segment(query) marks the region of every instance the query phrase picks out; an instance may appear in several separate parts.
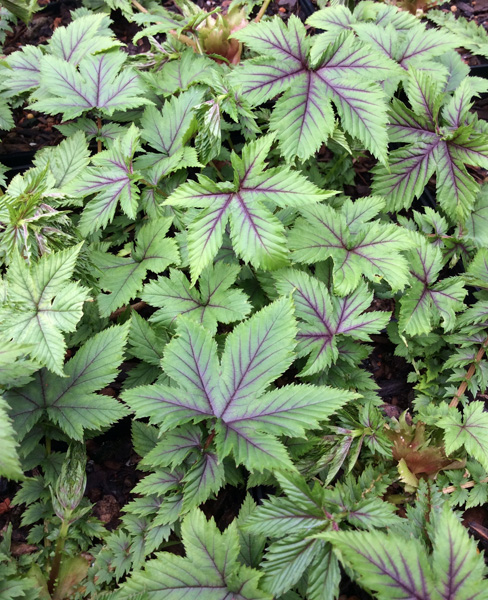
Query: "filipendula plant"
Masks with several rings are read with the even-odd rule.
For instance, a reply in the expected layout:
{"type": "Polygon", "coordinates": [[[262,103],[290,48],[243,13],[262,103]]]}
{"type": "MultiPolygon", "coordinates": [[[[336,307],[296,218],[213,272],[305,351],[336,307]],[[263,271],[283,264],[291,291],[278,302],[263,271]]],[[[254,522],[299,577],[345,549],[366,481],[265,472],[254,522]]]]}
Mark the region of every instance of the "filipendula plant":
{"type": "MultiPolygon", "coordinates": [[[[361,1],[353,11],[339,4],[316,12],[308,23],[321,32],[307,31],[299,20],[262,17],[235,32],[251,7],[234,7],[227,21],[181,0],[181,17],[149,1],[88,2],[44,44],[11,53],[2,66],[2,102],[52,115],[65,141],[36,153],[33,168],[3,183],[0,199],[1,304],[0,311],[0,474],[5,497],[18,511],[30,554],[11,559],[19,551],[8,527],[0,544],[0,593],[7,597],[96,599],[331,600],[343,593],[343,573],[377,597],[425,600],[485,598],[483,560],[460,523],[454,508],[481,505],[488,496],[487,412],[483,409],[487,384],[488,197],[478,168],[486,166],[486,124],[472,112],[472,98],[486,89],[453,51],[463,40],[453,27],[434,29],[391,5],[361,1]],[[133,489],[124,484],[125,505],[117,526],[110,532],[91,515],[85,491],[86,442],[112,431],[117,422],[131,456],[124,469],[138,468],[133,489]],[[138,56],[125,52],[111,30],[110,10],[118,10],[142,31],[138,56]],[[397,407],[385,402],[389,378],[404,377],[397,407]],[[374,162],[373,194],[354,184],[374,162]],[[373,368],[392,353],[399,361],[382,375],[373,368]],[[418,201],[426,187],[433,189],[437,188],[429,208],[418,201]]],[[[0,115],[10,128],[10,112],[0,107],[0,115]]],[[[2,518],[10,518],[8,502],[1,504],[2,518]]]]}

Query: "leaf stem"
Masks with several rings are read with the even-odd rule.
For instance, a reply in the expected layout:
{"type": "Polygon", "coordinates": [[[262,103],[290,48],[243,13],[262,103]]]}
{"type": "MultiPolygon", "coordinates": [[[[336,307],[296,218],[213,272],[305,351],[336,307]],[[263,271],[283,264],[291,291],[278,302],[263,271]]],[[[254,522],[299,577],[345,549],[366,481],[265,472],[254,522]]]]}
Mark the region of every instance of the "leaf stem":
{"type": "MultiPolygon", "coordinates": [[[[471,480],[465,483],[458,486],[453,485],[445,487],[442,491],[444,494],[448,494],[454,492],[459,487],[463,489],[466,489],[471,488],[475,486],[477,482],[471,480]]],[[[487,483],[488,481],[488,477],[485,478],[480,480],[479,483],[487,483]]]]}
{"type": "Polygon", "coordinates": [[[213,429],[206,441],[203,448],[204,451],[208,449],[208,448],[212,442],[216,434],[216,433],[215,429],[213,429]]]}
{"type": "Polygon", "coordinates": [[[455,408],[458,404],[460,399],[465,392],[468,384],[470,380],[473,376],[476,370],[477,365],[478,365],[483,357],[488,346],[488,336],[483,342],[476,355],[474,362],[470,366],[467,372],[466,376],[460,385],[455,395],[449,404],[449,408],[455,408]]]}
{"type": "Polygon", "coordinates": [[[125,305],[117,309],[113,312],[111,314],[109,318],[112,321],[117,319],[122,313],[126,311],[129,306],[131,310],[133,310],[137,311],[147,306],[147,303],[143,301],[140,301],[130,305],[125,305]]]}
{"type": "Polygon", "coordinates": [[[65,544],[69,527],[69,521],[63,519],[56,544],[55,553],[51,567],[48,583],[48,590],[51,595],[53,594],[59,574],[65,544]]]}
{"type": "MultiPolygon", "coordinates": [[[[100,136],[100,134],[102,127],[102,121],[100,116],[98,116],[97,119],[98,136],[100,136]]],[[[102,150],[102,143],[101,139],[97,139],[97,151],[99,154],[102,150]]]]}
{"type": "Polygon", "coordinates": [[[271,0],[264,0],[264,1],[255,19],[255,23],[259,23],[261,19],[264,15],[269,5],[271,0]]]}
{"type": "Polygon", "coordinates": [[[146,14],[150,12],[142,5],[136,0],[131,0],[132,5],[136,8],[141,12],[146,14]]]}

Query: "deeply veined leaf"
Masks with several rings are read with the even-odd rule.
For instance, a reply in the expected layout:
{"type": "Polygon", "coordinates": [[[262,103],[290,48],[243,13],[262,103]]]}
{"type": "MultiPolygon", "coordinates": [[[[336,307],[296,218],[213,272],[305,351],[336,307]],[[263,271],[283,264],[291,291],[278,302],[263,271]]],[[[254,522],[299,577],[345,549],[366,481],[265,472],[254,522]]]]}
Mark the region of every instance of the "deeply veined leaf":
{"type": "Polygon", "coordinates": [[[262,566],[264,571],[263,587],[275,596],[279,596],[284,592],[292,588],[298,581],[323,545],[321,541],[316,539],[304,538],[300,536],[290,536],[282,540],[272,543],[267,550],[262,566]]]}
{"type": "Polygon", "coordinates": [[[294,250],[292,257],[295,262],[310,264],[331,257],[334,263],[333,275],[334,281],[334,290],[341,295],[345,295],[356,289],[363,275],[372,281],[377,281],[384,278],[394,290],[402,289],[408,281],[407,262],[401,253],[414,245],[405,232],[393,225],[370,220],[383,208],[384,200],[377,198],[357,200],[354,204],[350,201],[346,202],[340,212],[326,205],[319,205],[302,209],[303,218],[297,220],[294,228],[289,235],[290,247],[294,250]],[[358,214],[353,213],[353,205],[358,214]]]}
{"type": "Polygon", "coordinates": [[[128,326],[120,326],[107,329],[90,338],[65,365],[66,377],[59,377],[44,370],[38,372],[33,382],[21,388],[8,391],[5,397],[13,403],[11,413],[18,435],[24,437],[40,419],[46,417],[61,428],[67,435],[76,440],[82,440],[84,430],[98,430],[118,420],[127,414],[125,407],[113,397],[93,393],[104,388],[116,378],[122,358],[124,346],[128,331],[128,326]]]}
{"type": "Polygon", "coordinates": [[[201,175],[198,182],[188,182],[179,187],[164,203],[171,206],[204,209],[197,212],[188,227],[188,249],[192,280],[195,281],[202,271],[214,258],[222,244],[225,227],[230,219],[231,240],[237,255],[254,266],[269,270],[284,266],[288,259],[283,225],[270,209],[270,205],[282,207],[299,207],[325,199],[336,193],[321,190],[298,173],[286,168],[276,168],[264,170],[264,162],[273,141],[273,136],[267,136],[245,146],[242,151],[242,159],[233,153],[232,158],[236,182],[216,183],[201,175]]]}
{"type": "Polygon", "coordinates": [[[198,280],[199,290],[191,286],[190,282],[182,272],[174,269],[170,269],[170,277],[161,277],[145,286],[142,299],[152,306],[162,307],[151,316],[151,321],[168,325],[173,324],[177,316],[181,314],[186,315],[200,323],[214,334],[217,327],[217,322],[228,323],[243,320],[250,311],[251,307],[246,296],[242,290],[236,289],[231,289],[241,269],[239,265],[228,265],[220,263],[204,268],[198,280]]]}
{"type": "Polygon", "coordinates": [[[134,219],[137,211],[139,192],[136,182],[140,175],[134,173],[132,163],[135,153],[139,147],[140,132],[133,124],[122,137],[118,138],[110,149],[99,153],[93,159],[94,166],[84,170],[82,174],[67,187],[67,192],[75,197],[85,197],[94,193],[95,197],[86,205],[79,223],[80,230],[85,234],[92,232],[112,221],[119,203],[125,214],[130,218],[134,219]]]}
{"type": "Polygon", "coordinates": [[[484,412],[484,404],[480,401],[473,401],[463,408],[463,416],[457,408],[451,408],[448,415],[439,421],[439,425],[444,431],[444,441],[447,454],[451,454],[462,447],[473,457],[481,463],[485,469],[488,469],[488,413],[484,412]]]}
{"type": "Polygon", "coordinates": [[[79,64],[83,57],[89,54],[95,54],[120,45],[120,41],[116,40],[110,27],[111,21],[107,14],[99,13],[97,14],[87,14],[79,16],[66,26],[57,27],[49,41],[48,50],[49,54],[56,56],[72,64],[79,64]]]}
{"type": "Polygon", "coordinates": [[[41,82],[41,65],[45,56],[54,56],[67,63],[77,65],[85,56],[120,46],[120,42],[116,40],[109,26],[111,22],[110,18],[104,14],[86,14],[73,19],[70,24],[56,28],[47,45],[38,46],[26,45],[20,50],[11,54],[8,58],[8,65],[12,70],[6,72],[7,78],[5,84],[10,93],[19,93],[27,91],[39,86],[41,82]]]}
{"type": "Polygon", "coordinates": [[[345,130],[362,141],[370,151],[381,160],[385,162],[387,139],[385,132],[386,118],[386,103],[384,94],[377,82],[384,80],[398,71],[396,65],[382,54],[358,45],[354,37],[346,31],[319,53],[309,55],[310,39],[306,37],[305,26],[293,15],[285,26],[279,18],[267,23],[251,24],[234,35],[258,53],[262,54],[263,58],[245,63],[235,72],[234,81],[242,86],[244,95],[252,104],[257,105],[281,93],[286,92],[278,101],[271,117],[271,129],[278,133],[282,153],[288,161],[297,156],[303,160],[311,156],[332,133],[335,126],[331,100],[336,107],[345,130]]]}
{"type": "Polygon", "coordinates": [[[88,297],[88,290],[77,283],[70,282],[81,244],[65,250],[44,256],[30,268],[17,253],[13,259],[7,274],[7,301],[1,309],[0,330],[5,338],[10,339],[19,344],[29,343],[31,357],[58,375],[63,376],[63,362],[66,346],[62,333],[74,331],[76,326],[82,315],[82,305],[88,297]]]}
{"type": "Polygon", "coordinates": [[[94,262],[102,272],[100,279],[100,287],[111,294],[100,294],[97,299],[101,316],[107,316],[112,312],[137,296],[148,271],[160,273],[166,269],[169,264],[179,264],[179,256],[176,241],[165,237],[173,219],[162,217],[151,221],[139,229],[130,258],[121,257],[101,252],[94,254],[94,262]]]}
{"type": "Polygon", "coordinates": [[[2,453],[0,459],[0,475],[8,479],[15,480],[23,479],[24,476],[19,458],[17,454],[17,445],[15,432],[12,426],[12,423],[8,415],[9,406],[0,395],[0,442],[2,449],[2,453]]]}
{"type": "Polygon", "coordinates": [[[220,366],[215,343],[206,330],[188,318],[178,317],[178,336],[167,346],[162,364],[165,371],[180,387],[170,387],[159,385],[141,387],[124,393],[123,398],[139,417],[149,417],[151,422],[160,424],[164,431],[185,423],[212,418],[215,423],[215,439],[219,460],[232,453],[237,464],[245,464],[249,470],[260,470],[273,464],[278,468],[290,468],[291,464],[284,447],[276,437],[284,434],[298,436],[327,418],[355,395],[330,388],[307,385],[296,386],[292,385],[268,392],[264,390],[292,363],[295,331],[291,300],[283,297],[236,327],[227,338],[220,366]]]}
{"type": "Polygon", "coordinates": [[[428,600],[432,599],[433,575],[427,553],[418,539],[404,539],[383,533],[372,532],[328,532],[318,536],[331,542],[334,548],[339,551],[339,559],[353,568],[361,585],[376,594],[379,600],[428,600]]]}
{"type": "Polygon", "coordinates": [[[223,463],[219,461],[218,456],[213,453],[205,452],[186,474],[182,481],[184,485],[183,491],[184,495],[183,510],[187,510],[198,506],[213,494],[218,492],[221,487],[225,484],[225,471],[223,463]]]}
{"type": "Polygon", "coordinates": [[[83,132],[79,131],[68,138],[62,141],[58,146],[45,148],[40,152],[36,154],[34,164],[41,169],[48,167],[55,179],[55,187],[61,190],[84,171],[88,164],[90,159],[90,155],[87,143],[83,132]]]}
{"type": "Polygon", "coordinates": [[[488,167],[488,145],[484,136],[476,130],[476,117],[472,125],[467,125],[466,116],[471,106],[471,97],[476,91],[476,87],[465,86],[459,90],[464,92],[454,96],[439,115],[439,109],[444,99],[442,89],[432,77],[412,68],[409,72],[409,83],[406,90],[413,112],[398,100],[392,103],[389,126],[392,141],[409,144],[403,148],[392,150],[389,159],[389,168],[379,165],[375,168],[374,191],[386,197],[388,210],[397,210],[409,207],[415,197],[419,197],[431,176],[436,172],[437,196],[440,205],[453,221],[464,223],[471,212],[480,186],[467,171],[465,165],[488,167]]]}
{"type": "Polygon", "coordinates": [[[41,62],[40,91],[36,94],[39,99],[31,104],[31,108],[50,114],[62,113],[65,120],[74,118],[89,110],[98,109],[109,116],[116,110],[125,110],[152,103],[142,97],[143,87],[137,74],[128,67],[120,72],[126,60],[126,54],[120,50],[91,56],[86,56],[79,62],[79,71],[76,66],[56,56],[44,56],[41,62]]]}
{"type": "Polygon", "coordinates": [[[132,598],[138,593],[149,599],[155,600],[163,595],[166,600],[183,600],[183,598],[197,598],[204,600],[271,600],[271,596],[258,589],[259,573],[238,563],[239,545],[237,530],[234,524],[221,534],[213,520],[207,522],[203,513],[195,509],[184,520],[182,526],[182,535],[186,552],[186,558],[163,552],[155,559],[146,563],[144,571],[136,572],[121,588],[119,598],[124,599],[132,598]]]}
{"type": "Polygon", "coordinates": [[[488,592],[482,580],[487,573],[482,554],[477,551],[476,542],[468,536],[468,532],[453,513],[449,506],[445,505],[444,509],[436,524],[436,531],[434,541],[432,565],[437,590],[443,600],[467,600],[474,598],[481,600],[488,598],[488,592]]]}
{"type": "Polygon", "coordinates": [[[455,312],[463,309],[463,300],[467,292],[464,288],[462,280],[454,278],[445,279],[436,283],[440,271],[443,265],[441,250],[421,238],[416,248],[409,252],[408,256],[412,278],[412,285],[405,293],[400,302],[399,329],[411,335],[418,335],[428,333],[442,321],[442,325],[445,331],[451,330],[455,323],[455,312]]]}
{"type": "Polygon", "coordinates": [[[113,423],[127,414],[126,408],[116,399],[106,395],[95,394],[96,390],[101,390],[114,380],[123,357],[123,351],[128,331],[127,325],[112,327],[101,332],[89,339],[65,365],[65,376],[61,377],[43,370],[39,371],[32,382],[21,388],[7,391],[5,397],[11,404],[11,415],[18,435],[23,438],[41,418],[47,418],[54,423],[72,439],[81,441],[85,430],[98,430],[113,423]]]}
{"type": "Polygon", "coordinates": [[[240,548],[239,559],[241,562],[249,567],[257,567],[260,563],[266,540],[266,536],[258,533],[250,533],[246,530],[245,525],[248,519],[255,511],[257,507],[249,492],[240,508],[238,517],[236,521],[238,531],[240,548]]]}
{"type": "Polygon", "coordinates": [[[276,278],[278,291],[283,294],[293,292],[297,316],[303,321],[299,324],[298,341],[298,355],[309,355],[309,359],[301,375],[309,375],[318,372],[329,366],[338,359],[340,352],[338,343],[343,335],[358,340],[368,341],[370,333],[377,333],[383,329],[389,321],[390,314],[375,311],[363,313],[371,304],[373,295],[362,282],[353,293],[343,298],[331,296],[324,283],[301,271],[290,269],[277,273],[276,278]]]}

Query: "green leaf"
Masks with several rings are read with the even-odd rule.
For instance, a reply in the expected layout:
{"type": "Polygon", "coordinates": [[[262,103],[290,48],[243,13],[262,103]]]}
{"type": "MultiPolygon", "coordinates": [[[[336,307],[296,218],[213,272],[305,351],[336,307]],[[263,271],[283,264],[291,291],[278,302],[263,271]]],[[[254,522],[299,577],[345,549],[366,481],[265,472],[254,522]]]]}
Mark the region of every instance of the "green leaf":
{"type": "Polygon", "coordinates": [[[240,549],[239,558],[240,562],[250,567],[257,567],[261,560],[266,540],[266,536],[259,533],[250,533],[245,526],[250,516],[255,513],[257,508],[256,504],[248,492],[240,508],[238,517],[236,520],[238,530],[240,549]]]}
{"type": "Polygon", "coordinates": [[[481,600],[488,598],[488,592],[484,583],[486,575],[486,567],[482,555],[477,551],[476,542],[470,538],[467,531],[452,511],[451,507],[446,504],[436,524],[432,561],[434,578],[436,582],[436,587],[441,597],[445,600],[467,600],[474,598],[481,600]]]}
{"type": "Polygon", "coordinates": [[[317,205],[301,209],[304,218],[297,220],[289,238],[290,246],[294,251],[292,257],[296,262],[309,264],[324,260],[330,257],[334,263],[333,273],[334,289],[338,295],[346,295],[358,287],[363,275],[374,282],[385,279],[394,291],[402,289],[408,281],[408,264],[401,252],[411,248],[413,243],[405,231],[394,225],[370,220],[384,208],[384,200],[377,197],[359,199],[354,204],[349,200],[345,202],[341,211],[337,211],[326,205],[317,205]]]}
{"type": "Polygon", "coordinates": [[[453,329],[456,319],[455,313],[463,309],[463,300],[467,292],[464,288],[462,281],[453,277],[436,282],[443,265],[442,251],[421,237],[416,248],[407,254],[412,278],[412,285],[405,293],[401,299],[400,304],[399,329],[413,336],[428,333],[441,322],[444,330],[449,331],[453,329]]]}
{"type": "Polygon", "coordinates": [[[21,464],[17,452],[17,444],[15,432],[8,414],[9,407],[5,400],[0,395],[0,442],[2,449],[2,453],[0,459],[0,476],[13,480],[19,480],[24,478],[21,464]]]}
{"type": "Polygon", "coordinates": [[[244,320],[252,308],[243,290],[231,289],[241,270],[240,265],[228,265],[220,262],[204,269],[198,280],[198,289],[190,284],[184,273],[175,269],[170,269],[170,278],[162,277],[145,285],[142,299],[152,306],[162,308],[149,318],[152,322],[171,325],[179,314],[183,314],[200,323],[213,333],[216,332],[218,322],[227,323],[244,320]]]}
{"type": "Polygon", "coordinates": [[[289,590],[297,583],[319,551],[323,545],[322,541],[316,539],[304,538],[300,536],[289,536],[270,545],[266,553],[262,565],[264,572],[263,587],[275,596],[279,596],[284,592],[289,590]]]}
{"type": "Polygon", "coordinates": [[[130,579],[122,585],[118,596],[121,600],[132,598],[136,594],[142,594],[149,600],[163,597],[167,600],[180,600],[193,598],[201,600],[271,600],[271,596],[258,589],[259,573],[238,563],[239,547],[237,528],[233,523],[224,533],[220,533],[213,520],[207,522],[203,513],[195,508],[184,520],[182,526],[182,535],[186,553],[186,558],[167,553],[160,554],[157,558],[146,563],[144,571],[134,573],[130,579]]]}
{"type": "Polygon", "coordinates": [[[36,153],[34,164],[41,169],[48,168],[54,177],[55,181],[55,187],[61,190],[84,171],[89,164],[90,154],[84,133],[79,131],[63,141],[57,146],[53,147],[47,147],[36,153]]]}
{"type": "Polygon", "coordinates": [[[63,363],[66,347],[62,332],[73,332],[82,315],[82,305],[88,297],[88,291],[79,284],[70,282],[82,244],[66,250],[43,256],[37,263],[30,267],[15,253],[7,274],[7,301],[0,310],[0,330],[5,337],[19,344],[29,343],[31,357],[58,375],[63,375],[63,363]]]}
{"type": "Polygon", "coordinates": [[[148,271],[160,273],[166,269],[169,264],[179,264],[179,255],[176,241],[165,237],[173,219],[162,217],[150,221],[141,227],[136,237],[130,258],[121,257],[106,253],[96,252],[93,256],[94,262],[102,272],[99,282],[101,288],[111,294],[100,294],[97,299],[101,317],[109,316],[116,309],[122,306],[138,295],[148,271]]]}
{"type": "Polygon", "coordinates": [[[463,446],[469,455],[477,460],[488,470],[488,413],[484,412],[484,403],[480,401],[473,401],[464,407],[463,416],[457,408],[451,408],[448,415],[442,418],[438,421],[438,425],[444,430],[444,440],[446,452],[449,456],[463,446]]]}
{"type": "Polygon", "coordinates": [[[390,318],[390,313],[373,311],[364,313],[371,305],[374,296],[362,282],[353,293],[341,299],[330,294],[325,284],[318,279],[298,270],[288,269],[277,273],[276,278],[278,291],[282,294],[293,292],[297,315],[301,320],[297,337],[299,343],[298,348],[298,356],[309,356],[307,363],[300,375],[309,375],[319,372],[338,360],[342,352],[347,355],[349,351],[349,346],[341,345],[341,340],[350,338],[369,342],[369,334],[378,333],[385,327],[390,318]]]}
{"type": "Polygon", "coordinates": [[[115,398],[105,395],[98,395],[93,392],[102,389],[114,380],[118,373],[118,368],[122,361],[125,342],[128,332],[128,325],[112,327],[101,332],[89,339],[65,365],[65,376],[61,377],[43,370],[37,373],[33,382],[22,388],[7,391],[5,397],[12,405],[11,413],[18,436],[23,438],[39,420],[46,417],[74,440],[83,440],[84,430],[99,430],[113,423],[127,414],[126,408],[115,398]]]}
{"type": "Polygon", "coordinates": [[[335,127],[333,103],[341,119],[342,126],[347,132],[356,137],[377,157],[384,162],[386,158],[386,96],[378,83],[399,72],[398,67],[383,54],[368,46],[359,43],[351,33],[343,30],[332,41],[310,52],[311,40],[306,34],[305,26],[295,16],[291,16],[286,25],[278,18],[268,22],[252,23],[233,35],[259,54],[259,58],[244,63],[233,73],[233,81],[242,87],[244,97],[255,106],[285,92],[277,101],[270,120],[270,127],[279,136],[281,153],[287,161],[297,157],[304,160],[314,154],[333,132],[335,127]]]}
{"type": "Polygon", "coordinates": [[[49,114],[63,113],[64,120],[72,119],[90,110],[98,109],[110,117],[117,110],[129,110],[152,102],[140,96],[144,90],[137,73],[126,67],[120,72],[128,56],[123,51],[116,50],[92,56],[88,55],[81,59],[78,67],[56,56],[44,56],[41,62],[40,73],[41,92],[36,95],[41,98],[31,103],[30,108],[49,114]]]}
{"type": "Polygon", "coordinates": [[[279,268],[287,263],[287,248],[283,225],[270,209],[271,206],[288,207],[301,207],[327,198],[336,193],[320,190],[301,175],[286,168],[275,168],[264,170],[265,160],[273,141],[273,136],[266,136],[245,146],[242,150],[242,160],[234,152],[231,159],[234,170],[235,184],[228,182],[216,183],[203,175],[199,176],[199,182],[188,182],[178,187],[165,203],[172,206],[204,209],[195,213],[188,227],[188,251],[193,283],[205,267],[209,265],[215,257],[222,244],[225,227],[230,219],[230,233],[232,244],[237,255],[254,266],[268,270],[279,268]]]}
{"type": "Polygon", "coordinates": [[[134,173],[133,164],[134,155],[139,147],[139,130],[133,124],[125,134],[116,139],[112,147],[108,150],[96,154],[92,161],[95,166],[84,170],[82,175],[67,186],[66,192],[78,198],[82,198],[92,194],[96,195],[84,209],[79,225],[80,231],[86,235],[106,225],[113,220],[119,202],[124,213],[131,219],[135,218],[138,206],[139,191],[136,185],[139,175],[134,173]]]}
{"type": "Polygon", "coordinates": [[[220,460],[232,453],[237,464],[244,464],[250,470],[262,470],[273,465],[280,469],[291,468],[291,462],[282,443],[275,437],[282,435],[302,436],[307,429],[314,428],[355,395],[331,388],[308,385],[290,385],[271,391],[265,391],[271,383],[286,370],[293,360],[295,326],[290,298],[283,298],[276,301],[236,327],[228,336],[220,366],[216,344],[207,330],[186,317],[178,317],[177,336],[167,345],[162,365],[165,373],[179,385],[175,387],[159,385],[145,386],[124,392],[123,398],[139,417],[147,417],[166,431],[183,424],[211,419],[215,427],[217,454],[220,460]]]}
{"type": "Polygon", "coordinates": [[[14,15],[19,18],[27,24],[30,20],[33,14],[38,8],[37,3],[32,0],[29,1],[25,0],[2,0],[1,4],[14,15]]]}
{"type": "Polygon", "coordinates": [[[378,532],[328,532],[318,536],[328,540],[339,553],[340,560],[354,569],[358,582],[368,590],[374,593],[379,600],[430,600],[433,586],[433,575],[428,556],[420,541],[416,539],[402,539],[398,534],[394,536],[378,532]]]}

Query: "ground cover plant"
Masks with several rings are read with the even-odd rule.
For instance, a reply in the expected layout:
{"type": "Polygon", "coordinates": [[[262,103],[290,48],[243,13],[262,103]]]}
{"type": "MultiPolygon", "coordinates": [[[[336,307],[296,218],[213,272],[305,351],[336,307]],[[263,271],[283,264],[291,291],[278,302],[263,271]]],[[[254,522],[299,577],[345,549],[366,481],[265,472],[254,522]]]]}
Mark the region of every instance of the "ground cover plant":
{"type": "MultiPolygon", "coordinates": [[[[482,183],[488,166],[488,126],[473,110],[474,99],[488,91],[488,81],[470,75],[456,49],[470,40],[474,51],[487,45],[485,31],[433,12],[430,24],[392,5],[361,0],[352,10],[341,3],[319,9],[309,19],[269,17],[251,2],[208,12],[186,0],[179,0],[171,11],[153,1],[85,0],[45,44],[23,46],[0,62],[0,127],[6,136],[22,106],[34,115],[51,115],[64,140],[35,152],[32,166],[17,175],[0,166],[0,390],[0,482],[8,500],[0,548],[0,599],[328,600],[353,593],[381,599],[460,600],[488,598],[484,552],[460,521],[463,511],[488,503],[488,360],[488,187],[482,183]],[[92,445],[111,436],[131,436],[133,482],[128,503],[109,528],[98,518],[84,488],[94,467],[92,445]],[[407,394],[388,404],[374,374],[375,345],[381,338],[404,371],[407,394]],[[112,30],[115,13],[139,28],[133,41],[146,40],[147,49],[131,55],[112,30]],[[370,165],[366,187],[354,184],[360,165],[370,165]]],[[[3,31],[32,16],[33,5],[16,0],[2,3],[3,31]]],[[[478,523],[471,530],[488,540],[488,530],[478,523]]]]}

